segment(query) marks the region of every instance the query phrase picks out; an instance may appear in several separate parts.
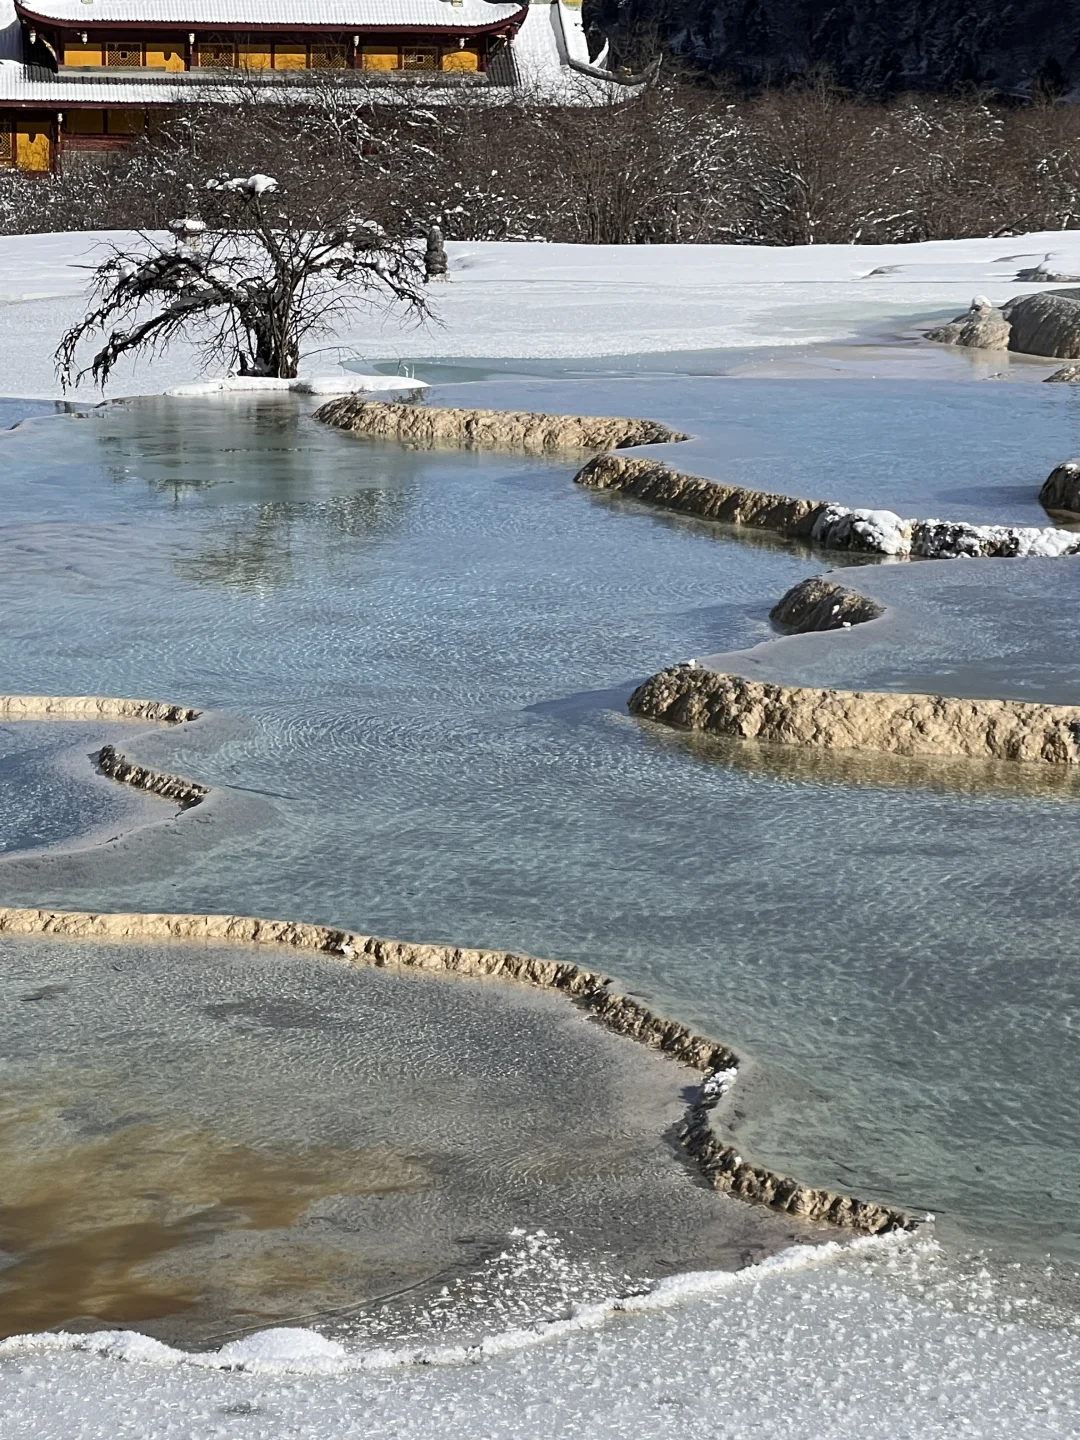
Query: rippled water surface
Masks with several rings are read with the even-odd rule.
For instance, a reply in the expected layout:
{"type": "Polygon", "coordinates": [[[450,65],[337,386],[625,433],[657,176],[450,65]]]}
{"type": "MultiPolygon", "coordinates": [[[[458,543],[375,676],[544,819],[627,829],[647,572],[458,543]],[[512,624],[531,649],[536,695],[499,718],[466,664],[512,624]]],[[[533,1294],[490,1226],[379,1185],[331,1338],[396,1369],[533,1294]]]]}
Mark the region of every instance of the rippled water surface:
{"type": "Polygon", "coordinates": [[[497,1262],[516,1227],[553,1237],[559,1252],[526,1270],[523,1319],[554,1313],[570,1298],[598,1298],[659,1272],[744,1264],[790,1239],[791,1224],[698,1186],[665,1137],[681,1117],[694,1073],[588,1022],[561,996],[512,985],[393,974],[317,957],[186,946],[140,947],[7,938],[0,945],[0,1146],[5,1174],[0,1210],[0,1334],[127,1323],[180,1342],[205,1344],[246,1328],[316,1318],[342,1325],[362,1311],[367,1333],[411,1322],[381,1315],[379,1306],[409,1298],[426,1311],[450,1285],[458,1330],[476,1305],[507,1311],[497,1262]],[[488,1279],[465,1284],[479,1266],[488,1279]]]}
{"type": "MultiPolygon", "coordinates": [[[[1072,1198],[1080,1181],[1078,941],[1067,898],[1080,865],[1075,801],[949,784],[844,783],[841,773],[800,773],[736,749],[703,748],[628,719],[624,703],[634,683],[664,664],[765,639],[768,608],[789,584],[822,567],[809,551],[666,517],[574,489],[574,464],[509,456],[407,452],[323,431],[290,403],[154,402],[35,422],[0,438],[4,519],[0,534],[0,658],[4,690],[149,694],[217,711],[193,728],[138,740],[139,757],[207,782],[222,792],[202,812],[80,860],[8,861],[0,876],[4,899],[111,908],[213,909],[315,918],[397,936],[517,947],[606,968],[662,1008],[742,1047],[751,1059],[731,1120],[745,1151],[810,1180],[938,1212],[943,1236],[1028,1257],[1080,1258],[1072,1198]]],[[[855,500],[874,459],[878,504],[910,493],[944,513],[1038,520],[1032,495],[1052,463],[1074,449],[1075,403],[1064,387],[922,387],[932,423],[920,426],[917,387],[695,381],[505,382],[447,388],[452,401],[651,415],[706,433],[713,470],[768,487],[855,500]]]]}

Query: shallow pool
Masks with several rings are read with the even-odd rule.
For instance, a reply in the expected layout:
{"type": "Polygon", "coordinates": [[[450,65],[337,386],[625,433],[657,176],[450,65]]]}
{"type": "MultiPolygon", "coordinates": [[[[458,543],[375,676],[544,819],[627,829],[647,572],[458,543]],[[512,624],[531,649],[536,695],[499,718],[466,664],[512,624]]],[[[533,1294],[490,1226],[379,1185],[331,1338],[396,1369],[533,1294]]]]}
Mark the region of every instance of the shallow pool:
{"type": "MultiPolygon", "coordinates": [[[[575,489],[574,464],[499,455],[409,452],[323,431],[291,402],[150,402],[35,422],[1,438],[0,658],[6,691],[153,695],[220,711],[184,733],[157,732],[134,746],[140,758],[211,784],[222,794],[177,822],[80,858],[6,861],[0,891],[5,902],[262,913],[331,921],[401,937],[514,947],[606,968],[661,1008],[743,1048],[750,1060],[731,1121],[745,1152],[812,1181],[938,1213],[940,1233],[957,1246],[996,1245],[1004,1257],[1080,1259],[1071,1199],[1080,1179],[1079,942],[1066,899],[1080,869],[1078,810],[1058,797],[972,793],[948,784],[907,786],[777,772],[634,723],[624,709],[632,685],[664,664],[765,639],[769,605],[823,561],[802,548],[677,519],[575,489]]],[[[698,380],[499,382],[447,388],[445,398],[595,412],[640,413],[699,428],[694,460],[749,484],[983,519],[1038,518],[1032,494],[1052,462],[1074,449],[1079,410],[1069,388],[933,386],[923,424],[912,386],[698,380]]]]}

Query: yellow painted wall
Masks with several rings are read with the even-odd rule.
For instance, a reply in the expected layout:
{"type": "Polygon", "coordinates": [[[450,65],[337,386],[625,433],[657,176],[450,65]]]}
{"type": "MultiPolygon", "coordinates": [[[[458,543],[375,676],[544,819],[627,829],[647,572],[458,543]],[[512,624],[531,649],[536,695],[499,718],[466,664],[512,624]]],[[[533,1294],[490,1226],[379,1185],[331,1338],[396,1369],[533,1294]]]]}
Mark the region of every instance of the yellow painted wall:
{"type": "Polygon", "coordinates": [[[180,46],[164,42],[147,42],[145,62],[147,68],[163,69],[169,71],[184,71],[186,67],[185,52],[180,46]]]}
{"type": "Polygon", "coordinates": [[[64,129],[72,135],[101,135],[105,133],[105,112],[101,110],[73,110],[65,112],[64,129]]]}
{"type": "Polygon", "coordinates": [[[467,45],[464,49],[458,49],[443,52],[441,67],[443,71],[456,71],[477,72],[480,67],[480,58],[478,48],[467,45]]]}
{"type": "Polygon", "coordinates": [[[272,50],[269,42],[261,42],[251,44],[241,43],[239,47],[239,64],[241,68],[253,71],[268,70],[272,68],[272,50]]]}
{"type": "Polygon", "coordinates": [[[104,63],[102,48],[97,44],[65,43],[63,53],[63,62],[64,66],[83,67],[102,67],[104,63]]]}
{"type": "Polygon", "coordinates": [[[362,49],[362,69],[391,71],[398,69],[399,59],[398,46],[376,45],[365,45],[362,49]]]}
{"type": "Polygon", "coordinates": [[[131,135],[142,134],[145,128],[143,112],[139,110],[123,110],[113,109],[108,112],[108,130],[110,135],[131,135]]]}
{"type": "Polygon", "coordinates": [[[51,123],[18,116],[15,122],[15,163],[22,169],[32,171],[47,171],[51,169],[52,159],[51,123]]]}
{"type": "Polygon", "coordinates": [[[274,70],[298,70],[307,68],[307,49],[305,45],[289,44],[274,44],[274,70]]]}

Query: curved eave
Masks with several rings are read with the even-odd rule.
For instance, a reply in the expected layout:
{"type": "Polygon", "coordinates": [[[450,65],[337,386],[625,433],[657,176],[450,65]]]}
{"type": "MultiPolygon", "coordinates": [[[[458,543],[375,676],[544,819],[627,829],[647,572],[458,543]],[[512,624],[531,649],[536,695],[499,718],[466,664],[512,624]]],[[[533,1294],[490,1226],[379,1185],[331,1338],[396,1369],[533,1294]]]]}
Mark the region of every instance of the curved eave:
{"type": "Polygon", "coordinates": [[[465,23],[450,25],[403,22],[399,24],[367,23],[355,19],[332,24],[306,22],[299,18],[291,22],[229,22],[171,18],[166,21],[155,21],[151,18],[131,21],[61,18],[34,11],[15,0],[16,15],[25,23],[37,27],[92,33],[114,33],[118,31],[135,30],[149,34],[179,30],[196,30],[244,34],[337,33],[356,30],[363,34],[386,33],[408,33],[444,34],[457,36],[491,34],[520,26],[527,15],[528,5],[523,5],[511,14],[481,25],[465,23]]]}

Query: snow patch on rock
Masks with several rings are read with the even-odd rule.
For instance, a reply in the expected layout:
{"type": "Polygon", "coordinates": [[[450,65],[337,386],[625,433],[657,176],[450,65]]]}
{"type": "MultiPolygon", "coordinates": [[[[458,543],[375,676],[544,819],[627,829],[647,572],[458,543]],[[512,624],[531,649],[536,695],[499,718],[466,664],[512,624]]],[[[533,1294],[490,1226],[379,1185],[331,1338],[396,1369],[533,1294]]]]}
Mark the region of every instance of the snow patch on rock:
{"type": "Polygon", "coordinates": [[[911,535],[911,555],[921,558],[994,557],[999,558],[1053,558],[1080,552],[1080,536],[1054,527],[1037,528],[984,525],[930,519],[914,523],[911,535]]]}
{"type": "Polygon", "coordinates": [[[827,504],[816,519],[810,536],[814,542],[830,548],[855,550],[886,555],[906,555],[910,549],[910,522],[887,510],[869,509],[851,509],[835,504],[827,504]]]}

